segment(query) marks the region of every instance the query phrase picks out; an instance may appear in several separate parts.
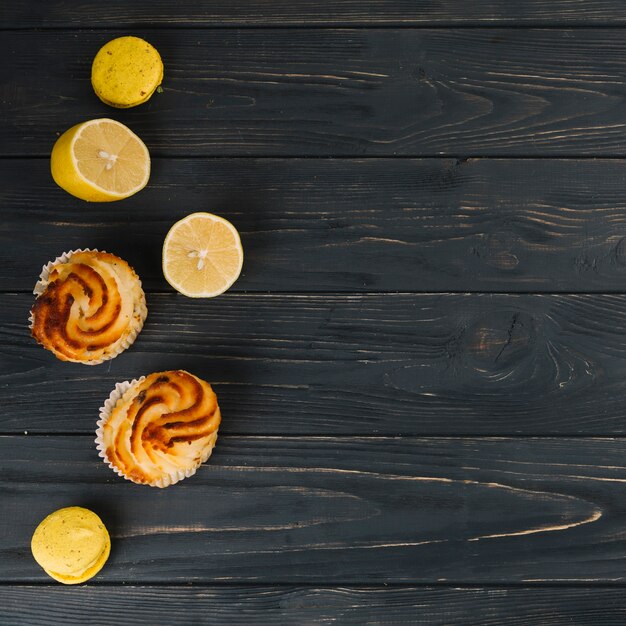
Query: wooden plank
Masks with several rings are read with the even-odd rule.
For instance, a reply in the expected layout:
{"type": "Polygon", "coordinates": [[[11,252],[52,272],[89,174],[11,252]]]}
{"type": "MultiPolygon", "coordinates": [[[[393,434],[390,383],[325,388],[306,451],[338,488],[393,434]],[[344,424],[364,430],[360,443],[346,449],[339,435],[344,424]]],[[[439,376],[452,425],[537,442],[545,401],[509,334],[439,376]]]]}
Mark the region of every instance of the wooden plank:
{"type": "Polygon", "coordinates": [[[29,4],[17,3],[4,3],[0,11],[0,23],[6,28],[111,27],[148,28],[153,26],[179,28],[198,26],[336,26],[411,25],[524,24],[543,25],[566,24],[601,24],[614,25],[626,23],[626,9],[619,0],[588,0],[582,3],[576,0],[526,0],[517,4],[506,0],[441,0],[434,2],[427,0],[337,0],[333,2],[314,0],[300,0],[296,3],[285,0],[247,0],[234,3],[223,0],[200,2],[196,0],[180,0],[174,4],[165,0],[153,0],[148,11],[145,4],[111,0],[104,4],[92,0],[77,2],[62,0],[30,0],[29,4]]]}
{"type": "Polygon", "coordinates": [[[87,246],[111,250],[132,263],[148,289],[170,290],[162,275],[160,257],[163,238],[173,222],[189,212],[209,210],[226,216],[241,230],[246,257],[243,274],[233,291],[530,291],[623,291],[626,268],[626,161],[618,160],[367,159],[363,160],[291,159],[234,159],[155,159],[150,186],[126,202],[117,205],[85,204],[57,188],[49,174],[47,160],[6,160],[0,172],[0,197],[3,225],[0,229],[0,290],[31,290],[43,264],[63,251],[87,246]],[[15,233],[28,233],[27,241],[15,233]]]}
{"type": "Polygon", "coordinates": [[[174,296],[149,295],[147,325],[131,349],[112,361],[95,367],[60,362],[29,338],[26,320],[32,296],[23,294],[2,296],[3,321],[0,327],[0,395],[2,432],[64,432],[93,433],[98,410],[116,382],[164,369],[185,368],[215,384],[224,416],[222,432],[246,434],[600,434],[626,434],[626,342],[623,331],[626,320],[626,296],[448,295],[336,295],[302,296],[226,295],[212,301],[196,301],[174,296]]]}
{"type": "Polygon", "coordinates": [[[324,625],[330,622],[359,626],[367,624],[438,626],[496,625],[541,626],[570,623],[579,626],[623,626],[626,608],[623,589],[566,587],[536,588],[480,587],[476,588],[396,587],[323,587],[217,586],[207,587],[151,586],[100,587],[93,585],[76,588],[38,586],[0,587],[0,600],[6,621],[14,626],[40,626],[42,615],[46,614],[46,624],[64,626],[69,623],[87,624],[96,614],[99,626],[119,626],[121,619],[126,626],[166,623],[171,626],[194,624],[235,624],[264,625],[269,624],[291,626],[295,624],[324,625]]]}
{"type": "Polygon", "coordinates": [[[626,126],[623,122],[623,93],[626,80],[626,65],[615,61],[626,56],[626,44],[622,29],[540,30],[516,29],[425,29],[295,30],[291,29],[205,30],[135,30],[161,50],[166,66],[164,90],[144,106],[116,111],[97,100],[89,81],[91,59],[108,38],[128,32],[123,30],[67,32],[5,32],[0,42],[0,54],[9,60],[0,90],[0,115],[5,121],[0,130],[2,155],[48,155],[57,134],[74,124],[93,117],[112,116],[139,132],[155,155],[386,156],[626,155],[626,126]]]}
{"type": "Polygon", "coordinates": [[[122,583],[229,582],[336,584],[466,582],[484,584],[569,581],[623,582],[626,547],[622,539],[626,515],[623,504],[626,493],[626,441],[606,439],[485,439],[311,438],[221,437],[213,458],[193,478],[166,490],[137,486],[118,477],[98,459],[92,437],[62,437],[13,436],[0,438],[0,526],[1,580],[14,583],[45,582],[47,577],[30,556],[30,538],[36,523],[52,510],[65,505],[85,505],[100,513],[112,534],[113,550],[97,581],[122,583]]]}

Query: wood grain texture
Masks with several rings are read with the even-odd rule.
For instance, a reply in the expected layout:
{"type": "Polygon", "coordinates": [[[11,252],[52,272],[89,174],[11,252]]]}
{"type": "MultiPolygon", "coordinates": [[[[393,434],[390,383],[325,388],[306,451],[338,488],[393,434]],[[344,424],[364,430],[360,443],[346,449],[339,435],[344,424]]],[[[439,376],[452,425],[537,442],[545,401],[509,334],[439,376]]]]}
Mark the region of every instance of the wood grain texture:
{"type": "Polygon", "coordinates": [[[105,4],[89,0],[78,2],[63,0],[31,0],[27,3],[5,3],[0,6],[0,24],[5,28],[75,28],[108,27],[147,28],[155,26],[170,28],[186,28],[196,26],[319,26],[432,25],[502,24],[567,25],[606,24],[613,26],[626,23],[626,9],[619,0],[588,0],[581,2],[574,0],[526,0],[517,4],[505,0],[437,0],[336,0],[332,2],[317,0],[300,0],[296,3],[286,0],[246,0],[235,3],[224,0],[201,2],[194,0],[180,0],[174,4],[165,0],[151,0],[149,12],[144,3],[129,3],[122,0],[110,0],[105,4]]]}
{"type": "Polygon", "coordinates": [[[626,430],[626,296],[622,285],[626,266],[626,160],[581,157],[626,157],[624,5],[614,0],[510,2],[506,0],[338,0],[149,3],[37,1],[0,6],[0,52],[6,61],[0,87],[0,207],[0,520],[0,623],[12,624],[99,623],[391,624],[525,626],[624,624],[626,446],[626,430]],[[189,480],[166,491],[139,487],[117,477],[98,459],[92,438],[98,410],[115,382],[178,366],[214,382],[225,418],[214,457],[189,480]],[[97,369],[61,363],[31,340],[25,324],[39,267],[61,251],[82,246],[106,248],[128,259],[144,278],[150,311],[147,326],[131,350],[97,369]],[[48,154],[57,135],[79,121],[107,115],[123,121],[144,138],[154,158],[151,186],[120,206],[83,205],[55,187],[48,174],[48,154]],[[160,246],[173,221],[199,209],[223,214],[242,232],[247,263],[233,293],[205,303],[173,295],[160,276],[160,246]],[[113,536],[112,558],[91,586],[68,589],[53,585],[33,561],[28,545],[35,526],[50,510],[69,505],[86,505],[102,515],[113,536]],[[136,110],[112,110],[96,100],[89,83],[90,60],[105,40],[131,32],[155,43],[166,61],[164,91],[136,110]]]}
{"type": "Polygon", "coordinates": [[[208,210],[228,217],[241,232],[245,253],[244,271],[233,291],[509,291],[623,291],[626,277],[626,160],[369,159],[359,160],[301,159],[167,159],[154,159],[151,185],[128,201],[114,205],[87,204],[66,194],[51,181],[47,159],[7,159],[0,170],[0,199],[3,223],[0,233],[0,290],[31,290],[43,264],[65,250],[92,247],[109,250],[130,261],[148,289],[169,290],[161,271],[161,244],[171,224],[190,212],[208,210]],[[16,237],[16,233],[28,233],[28,238],[16,237]]]}
{"type": "Polygon", "coordinates": [[[626,296],[451,295],[334,295],[302,296],[226,295],[212,301],[195,301],[171,295],[149,295],[147,324],[132,348],[114,360],[95,367],[60,362],[30,339],[26,321],[33,296],[7,294],[2,297],[0,372],[0,432],[93,432],[98,411],[116,382],[167,369],[183,368],[215,384],[224,417],[221,432],[244,434],[526,434],[626,434],[625,352],[626,296]]]}
{"type": "Polygon", "coordinates": [[[1,155],[48,155],[57,135],[76,123],[93,117],[112,116],[127,124],[143,138],[154,155],[391,156],[622,155],[626,154],[626,126],[623,113],[626,90],[626,43],[621,29],[547,30],[517,29],[368,29],[136,30],[159,49],[165,61],[164,93],[155,95],[146,105],[128,110],[113,110],[97,100],[89,81],[91,61],[99,47],[111,37],[127,33],[123,30],[67,32],[6,32],[0,42],[0,54],[9,61],[0,90],[0,115],[5,121],[0,130],[1,155]]]}
{"type": "Polygon", "coordinates": [[[234,624],[265,625],[269,623],[281,626],[344,624],[359,626],[366,625],[469,626],[556,626],[564,624],[583,626],[622,626],[626,615],[626,602],[623,589],[554,587],[550,588],[514,588],[492,587],[470,588],[386,587],[327,587],[215,586],[209,587],[149,586],[101,587],[89,585],[78,588],[37,586],[0,587],[0,600],[6,621],[13,626],[40,626],[44,614],[47,626],[64,626],[69,623],[90,624],[96,614],[98,626],[141,626],[166,623],[170,626],[182,626],[208,624],[234,624]]]}
{"type": "Polygon", "coordinates": [[[14,436],[0,438],[0,549],[3,581],[21,583],[47,580],[30,553],[30,538],[36,524],[50,511],[68,505],[82,505],[97,511],[110,529],[113,546],[110,559],[98,577],[99,582],[209,582],[310,583],[321,584],[470,582],[475,583],[558,581],[623,582],[626,551],[622,530],[626,521],[626,441],[606,439],[404,439],[221,437],[211,461],[184,483],[162,490],[134,485],[116,476],[98,457],[91,436],[61,437],[14,436]]]}

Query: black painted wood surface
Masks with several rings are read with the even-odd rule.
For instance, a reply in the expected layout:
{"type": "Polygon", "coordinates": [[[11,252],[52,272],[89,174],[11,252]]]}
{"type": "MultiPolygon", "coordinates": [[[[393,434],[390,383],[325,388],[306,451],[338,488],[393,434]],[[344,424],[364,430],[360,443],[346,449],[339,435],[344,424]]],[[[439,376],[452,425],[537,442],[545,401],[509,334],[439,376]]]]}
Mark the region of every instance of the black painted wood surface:
{"type": "Polygon", "coordinates": [[[0,51],[5,59],[0,80],[0,541],[0,624],[263,623],[601,625],[624,623],[625,343],[626,54],[624,4],[615,1],[389,0],[194,2],[33,2],[0,5],[0,51]],[[185,367],[214,382],[225,417],[215,455],[193,478],[164,491],[135,486],[116,477],[97,457],[92,439],[98,409],[115,382],[169,367],[185,367]],[[58,362],[29,338],[26,320],[40,266],[63,251],[86,245],[116,252],[137,267],[148,293],[149,321],[133,348],[111,362],[92,368],[58,362]],[[121,120],[143,136],[154,158],[149,187],[124,203],[87,205],[58,190],[50,179],[48,157],[56,136],[77,122],[102,115],[121,120]],[[246,256],[244,271],[231,293],[210,301],[191,301],[173,293],[160,274],[160,246],[171,223],[198,209],[225,215],[241,231],[246,256]],[[29,540],[36,523],[56,507],[83,504],[100,513],[113,534],[112,560],[90,584],[68,589],[52,583],[30,557],[29,540]],[[124,33],[144,36],[158,47],[165,61],[164,90],[144,106],[124,111],[107,108],[89,87],[90,61],[101,43],[124,33]]]}
{"type": "Polygon", "coordinates": [[[50,178],[48,159],[2,161],[0,195],[3,227],[0,231],[0,289],[30,292],[43,264],[64,251],[87,246],[111,250],[131,262],[148,289],[170,290],[162,275],[160,260],[163,239],[172,223],[190,212],[208,210],[229,218],[241,232],[245,253],[243,274],[233,291],[347,292],[398,291],[567,291],[571,292],[622,291],[626,274],[626,162],[621,160],[470,159],[231,159],[155,159],[149,187],[127,201],[113,205],[87,205],[60,190],[50,178]],[[14,234],[26,228],[32,251],[24,255],[24,242],[14,234]]]}
{"type": "Polygon", "coordinates": [[[125,30],[37,31],[6,31],[0,41],[0,55],[9,60],[0,89],[0,144],[4,155],[48,156],[57,135],[78,122],[107,115],[127,124],[144,139],[154,155],[257,156],[393,156],[626,155],[626,128],[623,117],[626,88],[626,44],[621,29],[508,29],[313,29],[135,30],[160,50],[166,63],[163,93],[154,95],[146,105],[127,110],[114,110],[98,100],[89,83],[91,60],[102,44],[125,30]],[[42,56],[55,62],[42,64],[42,56]]]}
{"type": "Polygon", "coordinates": [[[216,586],[200,587],[160,586],[156,587],[131,585],[119,587],[89,585],[82,588],[80,595],[66,588],[37,586],[0,587],[0,599],[7,619],[14,626],[38,623],[43,612],[49,626],[66,625],[70,619],[74,623],[119,626],[121,620],[127,626],[143,626],[147,623],[166,623],[172,626],[209,623],[253,624],[263,626],[269,623],[287,626],[295,624],[324,625],[330,622],[360,626],[367,624],[438,626],[467,626],[469,622],[494,626],[554,626],[560,624],[623,626],[626,604],[622,589],[609,588],[535,587],[516,588],[504,587],[362,587],[344,586],[337,588],[321,587],[216,586]]]}
{"type": "Polygon", "coordinates": [[[163,490],[138,486],[116,476],[98,457],[92,436],[0,437],[0,475],[6,504],[0,517],[4,579],[14,582],[46,581],[46,575],[33,560],[28,545],[35,523],[53,509],[77,503],[93,509],[106,519],[114,547],[106,567],[98,576],[98,582],[232,582],[356,584],[458,582],[471,580],[475,583],[618,582],[625,580],[622,563],[626,555],[623,528],[626,521],[626,442],[621,439],[391,438],[221,437],[211,461],[179,486],[163,490]]]}
{"type": "Polygon", "coordinates": [[[0,357],[0,432],[9,433],[93,433],[99,409],[116,383],[163,369],[184,368],[215,384],[223,414],[222,432],[242,434],[382,435],[457,434],[540,435],[557,434],[626,435],[626,338],[626,295],[410,295],[406,294],[352,295],[225,295],[213,301],[187,301],[181,296],[148,294],[148,321],[132,348],[114,360],[95,367],[60,362],[34,342],[25,323],[34,296],[26,294],[5,294],[0,357]]]}
{"type": "Polygon", "coordinates": [[[155,26],[167,28],[254,26],[354,26],[365,27],[381,25],[406,26],[435,25],[500,25],[504,24],[549,25],[626,24],[626,9],[620,0],[564,0],[511,2],[507,0],[407,0],[300,0],[241,0],[234,2],[223,0],[200,1],[196,0],[179,0],[175,3],[165,0],[151,0],[149,6],[144,2],[129,3],[124,0],[109,0],[105,3],[88,0],[81,1],[78,10],[76,3],[59,0],[31,0],[27,3],[6,3],[0,6],[0,23],[11,29],[73,28],[84,27],[96,28],[109,27],[143,28],[155,26]]]}

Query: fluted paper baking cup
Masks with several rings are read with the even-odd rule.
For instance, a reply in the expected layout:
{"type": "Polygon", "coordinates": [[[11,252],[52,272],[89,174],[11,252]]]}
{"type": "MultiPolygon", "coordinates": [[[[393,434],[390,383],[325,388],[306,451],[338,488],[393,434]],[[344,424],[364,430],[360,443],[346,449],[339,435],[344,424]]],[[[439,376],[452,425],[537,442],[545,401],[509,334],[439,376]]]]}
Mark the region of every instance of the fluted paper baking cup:
{"type": "MultiPolygon", "coordinates": [[[[88,361],[76,359],[65,359],[69,362],[80,363],[86,365],[97,365],[114,358],[130,347],[134,342],[141,331],[147,316],[147,307],[144,293],[142,288],[141,281],[135,271],[141,292],[141,297],[139,301],[135,303],[131,320],[131,326],[129,332],[119,340],[117,346],[110,352],[101,358],[88,361]]],[[[101,251],[97,249],[85,248],[64,252],[55,259],[44,265],[38,280],[32,292],[37,298],[43,294],[49,283],[49,277],[52,270],[56,265],[68,263],[74,254],[87,252],[96,253],[101,252],[106,255],[106,251],[101,251]]],[[[29,313],[29,328],[32,333],[34,322],[34,318],[31,310],[29,313]]]]}
{"type": "Polygon", "coordinates": [[[86,248],[84,249],[78,249],[63,253],[54,260],[49,262],[42,267],[42,270],[38,280],[33,290],[34,295],[39,296],[44,292],[49,282],[49,275],[55,265],[69,262],[73,254],[88,252],[96,253],[100,250],[86,248]]]}
{"type": "Polygon", "coordinates": [[[180,469],[173,473],[164,475],[157,480],[147,483],[138,481],[127,475],[115,465],[111,461],[108,457],[104,440],[104,428],[118,402],[124,399],[125,394],[131,392],[134,387],[144,381],[146,377],[142,376],[138,379],[117,383],[104,404],[99,410],[99,418],[97,425],[95,442],[99,455],[108,466],[118,475],[137,484],[161,488],[167,487],[195,474],[198,468],[203,463],[211,456],[217,437],[216,431],[213,444],[202,456],[201,460],[193,468],[180,469]]]}

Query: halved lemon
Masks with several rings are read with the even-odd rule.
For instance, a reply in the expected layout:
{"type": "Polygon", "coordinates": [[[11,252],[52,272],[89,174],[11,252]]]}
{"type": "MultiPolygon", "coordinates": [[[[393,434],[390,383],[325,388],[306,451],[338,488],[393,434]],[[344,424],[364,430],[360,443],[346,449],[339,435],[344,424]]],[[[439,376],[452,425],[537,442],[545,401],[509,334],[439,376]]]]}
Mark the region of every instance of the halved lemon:
{"type": "Polygon", "coordinates": [[[223,218],[209,213],[200,212],[191,214],[174,224],[169,231],[164,242],[162,259],[164,276],[170,285],[185,296],[196,298],[207,298],[216,296],[228,290],[240,275],[243,263],[243,250],[238,232],[232,224],[223,218]]]}
{"type": "Polygon", "coordinates": [[[147,148],[140,138],[124,125],[112,119],[103,118],[88,121],[70,128],[59,137],[53,148],[51,156],[51,172],[56,183],[70,194],[87,201],[106,202],[121,200],[138,192],[147,184],[150,174],[150,156],[147,148]]]}

